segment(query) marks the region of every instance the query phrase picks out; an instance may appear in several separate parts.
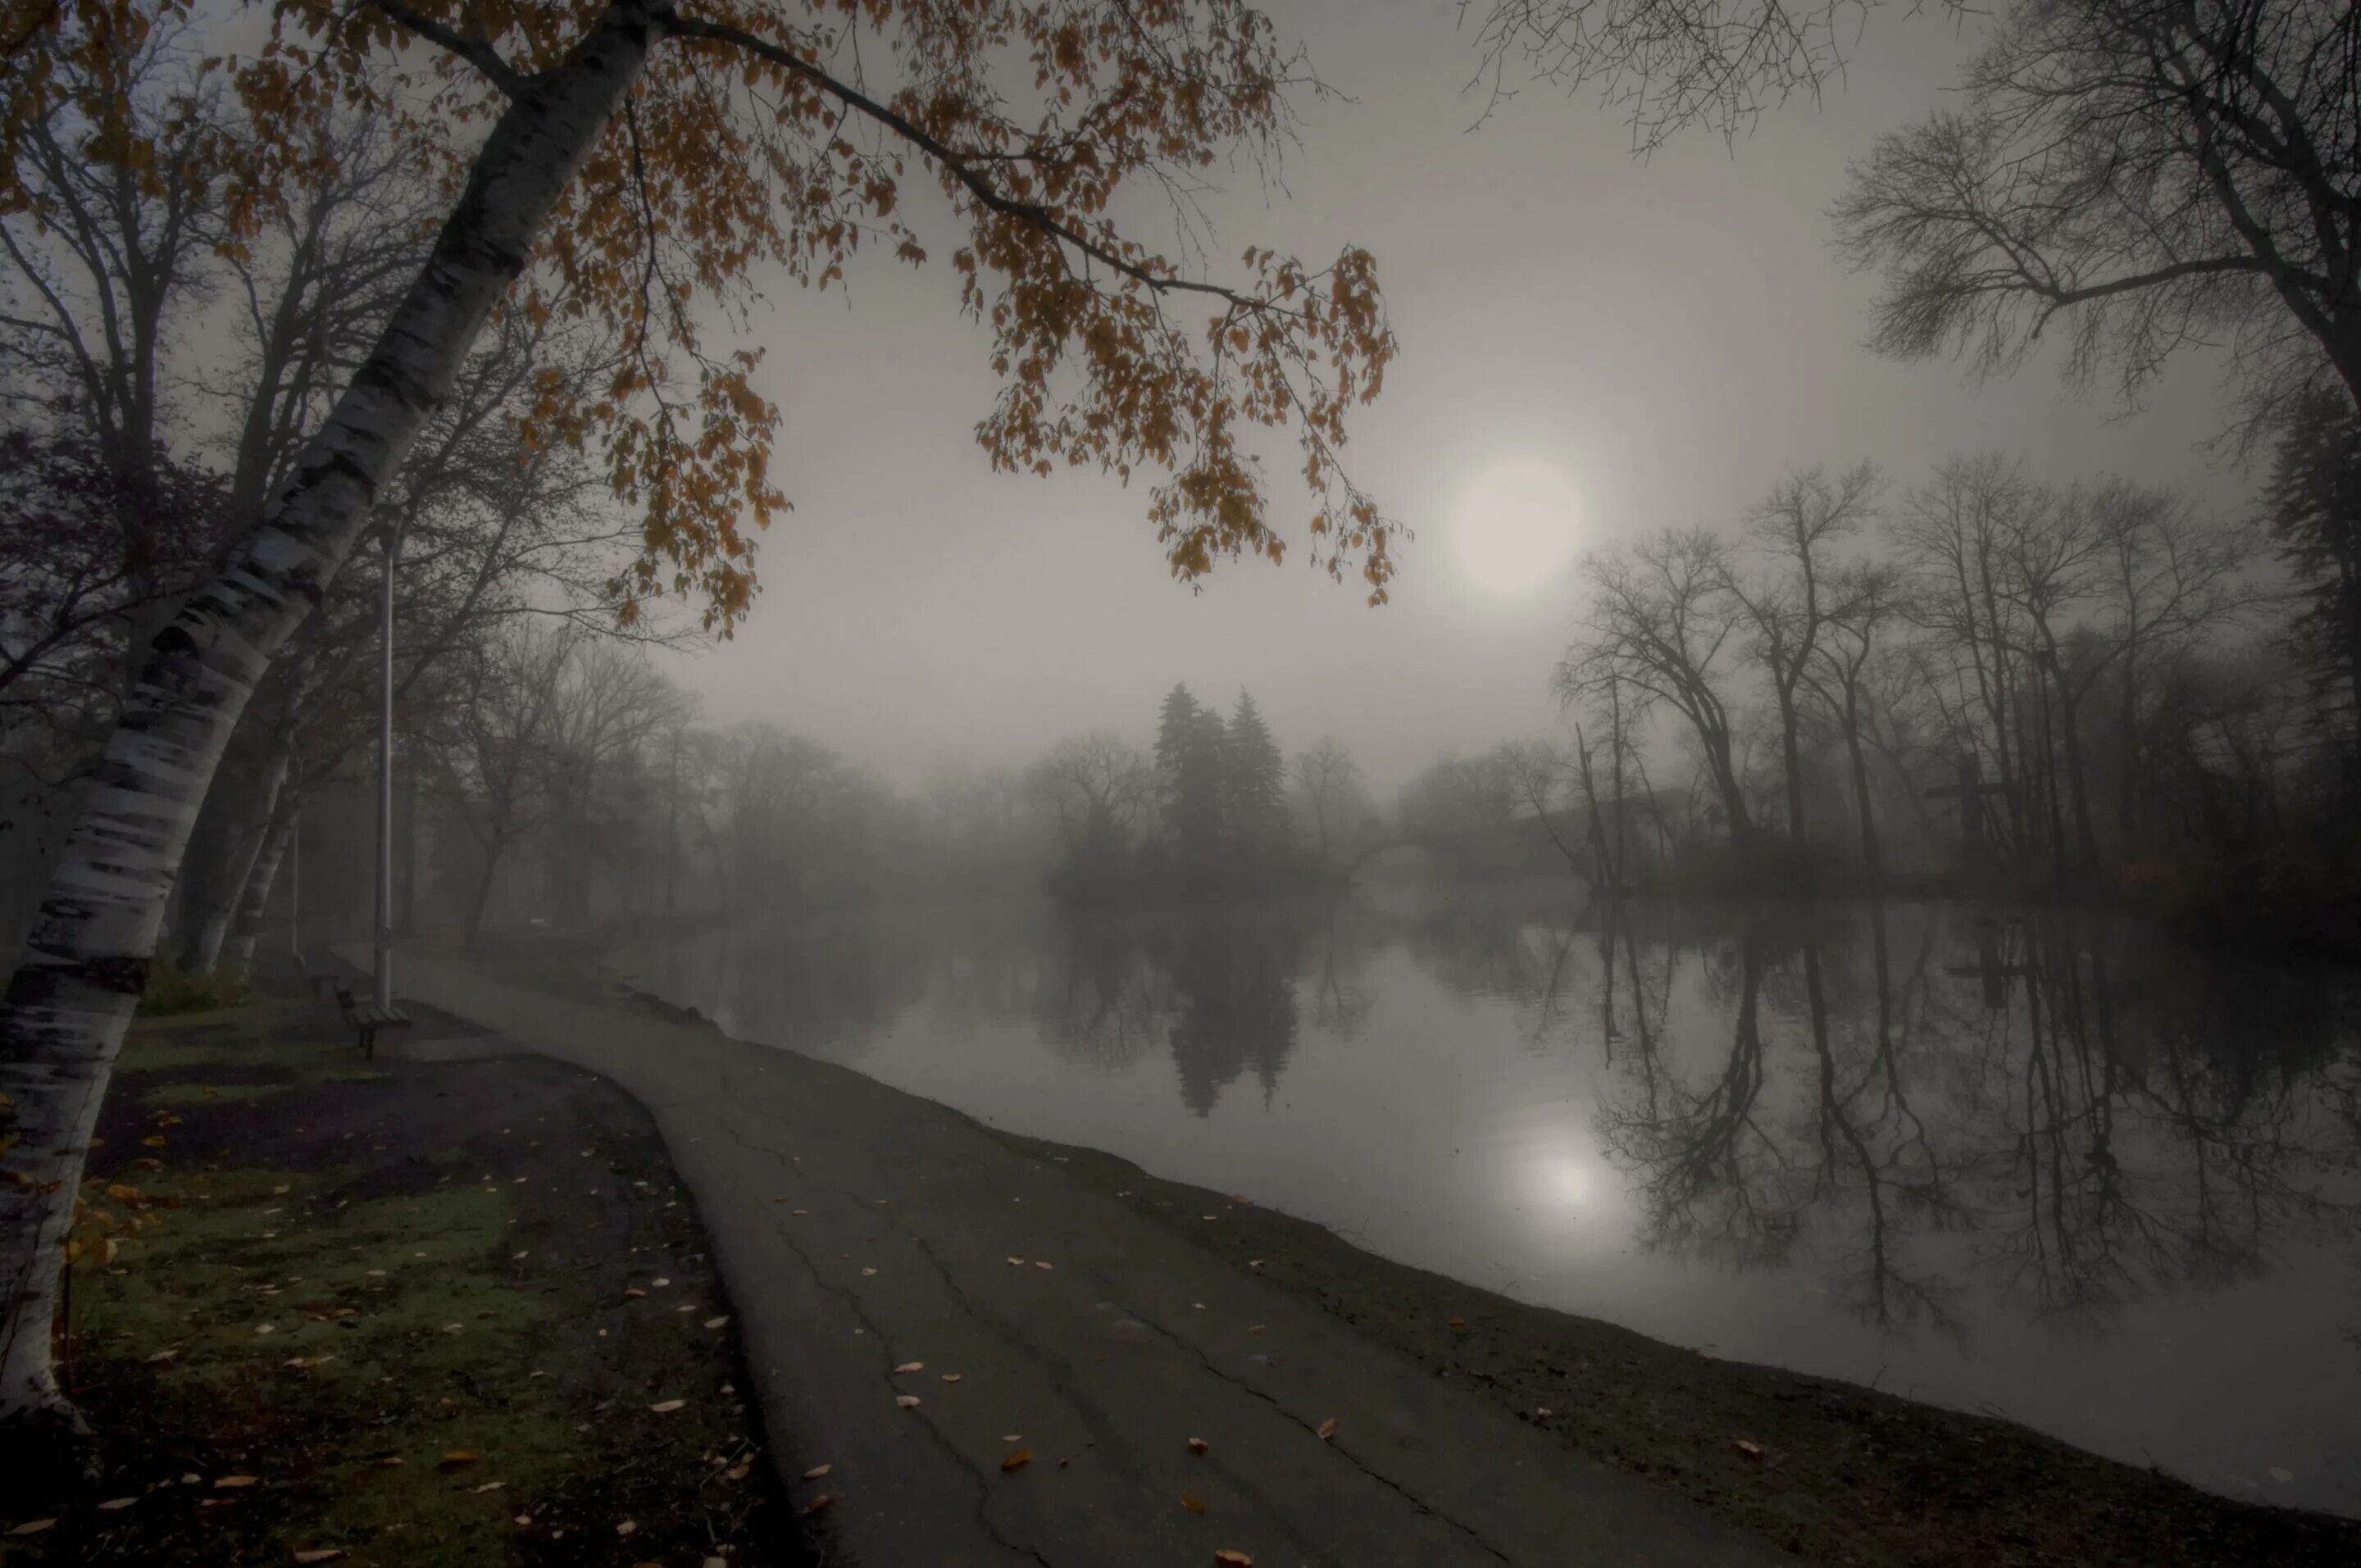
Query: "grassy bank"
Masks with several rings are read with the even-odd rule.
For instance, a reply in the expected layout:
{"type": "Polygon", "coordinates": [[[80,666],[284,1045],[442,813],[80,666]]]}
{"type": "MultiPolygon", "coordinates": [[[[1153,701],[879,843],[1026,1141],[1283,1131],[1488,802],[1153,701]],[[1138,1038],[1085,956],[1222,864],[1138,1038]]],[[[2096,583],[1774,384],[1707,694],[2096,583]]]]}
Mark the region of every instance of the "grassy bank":
{"type": "MultiPolygon", "coordinates": [[[[0,1558],[19,1563],[734,1564],[805,1561],[764,1453],[728,1304],[694,1214],[642,1109],[602,1081],[537,1058],[363,1064],[330,1011],[283,996],[233,1009],[142,1021],[127,1044],[94,1147],[71,1278],[67,1364],[73,1395],[104,1439],[102,1486],[4,1527],[0,1558]]],[[[429,1018],[420,1033],[465,1033],[429,1018]]]]}

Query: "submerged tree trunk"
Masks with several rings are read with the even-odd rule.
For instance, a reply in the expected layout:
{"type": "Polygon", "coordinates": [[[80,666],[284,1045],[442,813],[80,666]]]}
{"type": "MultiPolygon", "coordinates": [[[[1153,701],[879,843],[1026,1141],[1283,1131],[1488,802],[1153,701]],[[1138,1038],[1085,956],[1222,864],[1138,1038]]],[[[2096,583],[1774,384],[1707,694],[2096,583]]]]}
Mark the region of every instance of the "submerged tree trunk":
{"type": "Polygon", "coordinates": [[[523,269],[536,235],[642,68],[659,25],[637,2],[613,7],[564,64],[532,80],[498,122],[423,270],[268,515],[153,640],[59,862],[0,1011],[0,1136],[8,1139],[0,1187],[0,1432],[16,1485],[88,1458],[88,1430],[56,1385],[49,1351],[68,1234],[92,1133],[119,1044],[145,984],[167,898],[197,811],[235,727],[273,655],[309,614],[362,534],[379,490],[444,395],[490,310],[523,269]]]}

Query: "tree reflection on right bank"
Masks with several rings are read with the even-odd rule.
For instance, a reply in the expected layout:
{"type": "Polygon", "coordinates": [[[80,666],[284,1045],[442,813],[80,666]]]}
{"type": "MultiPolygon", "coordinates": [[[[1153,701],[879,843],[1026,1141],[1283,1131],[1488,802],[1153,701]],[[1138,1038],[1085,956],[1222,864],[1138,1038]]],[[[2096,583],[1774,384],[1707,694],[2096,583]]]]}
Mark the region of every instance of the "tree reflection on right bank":
{"type": "MultiPolygon", "coordinates": [[[[1613,1072],[1596,1122],[1602,1146],[1632,1184],[1642,1244],[1752,1269],[1817,1261],[1830,1296],[1866,1322],[1961,1333],[1957,1302],[1971,1288],[2103,1330],[2114,1309],[2154,1292],[2217,1288],[2257,1277],[2290,1248],[2324,1243],[2349,1248],[2360,1209],[2361,1080],[2350,984],[2324,975],[2183,961],[2138,934],[2056,915],[1975,919],[1927,906],[1866,905],[1844,920],[1817,911],[1743,919],[1719,935],[1694,930],[1690,913],[1637,906],[1594,911],[1599,1013],[1567,1014],[1565,1033],[1595,1036],[1613,1072]]],[[[1547,1018],[1556,981],[1524,994],[1547,1018]]]]}

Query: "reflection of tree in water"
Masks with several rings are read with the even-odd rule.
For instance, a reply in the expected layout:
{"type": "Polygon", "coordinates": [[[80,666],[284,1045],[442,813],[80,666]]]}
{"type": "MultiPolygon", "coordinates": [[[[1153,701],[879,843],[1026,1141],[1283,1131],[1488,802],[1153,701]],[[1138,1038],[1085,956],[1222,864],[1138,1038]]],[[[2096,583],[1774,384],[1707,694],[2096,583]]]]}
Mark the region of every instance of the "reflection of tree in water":
{"type": "Polygon", "coordinates": [[[1029,1020],[1037,1012],[1038,996],[1053,966],[1054,937],[1040,911],[1033,908],[981,905],[925,921],[921,932],[931,976],[928,992],[928,1027],[949,1039],[966,1040],[981,1027],[1009,1026],[1029,1020]]]}
{"type": "Polygon", "coordinates": [[[1126,1069],[1161,1045],[1164,1022],[1163,985],[1138,932],[1115,920],[1078,916],[1060,919],[1056,935],[1058,960],[1045,972],[1034,1003],[1044,1042],[1063,1059],[1109,1069],[1126,1069]]]}
{"type": "MultiPolygon", "coordinates": [[[[1632,1177],[1647,1240],[1757,1267],[1789,1261],[1803,1235],[1833,1235],[1834,1295],[1869,1322],[1952,1329],[1961,1265],[2044,1310],[2102,1321],[2113,1306],[2176,1285],[2215,1288],[2255,1277],[2281,1245],[2322,1222],[2351,1223],[2360,1072],[2345,995],[2316,975],[2240,975],[2112,942],[2062,919],[1981,928],[1956,962],[1936,963],[1937,925],[1926,910],[1897,960],[1886,910],[1871,908],[1864,940],[1806,939],[1779,950],[1763,927],[1698,954],[1691,976],[1729,1042],[1701,1058],[1653,1027],[1608,1027],[1618,1085],[1598,1119],[1605,1149],[1632,1177]],[[1936,1239],[1960,1231],[1972,1238],[1964,1249],[1936,1239]]],[[[1624,1019],[1651,1021],[1648,1008],[1625,1006],[1624,1019]]]]}
{"type": "Polygon", "coordinates": [[[1746,1267],[1784,1262],[1796,1234],[1797,1211],[1788,1184],[1786,1155],[1762,1116],[1765,1053],[1760,1018],[1764,943],[1751,931],[1740,943],[1705,960],[1705,977],[1717,996],[1733,998],[1727,1054],[1718,1052],[1711,1070],[1693,1078],[1664,1069],[1659,1036],[1648,1036],[1626,1060],[1645,1091],[1636,1101],[1610,1101],[1601,1106],[1598,1122],[1604,1151],[1638,1178],[1646,1239],[1651,1245],[1700,1249],[1746,1267]]]}
{"type": "Polygon", "coordinates": [[[2180,1282],[2213,1288],[2255,1277],[2267,1269],[2275,1234],[2354,1212],[2350,1193],[2335,1193],[2336,1173],[2352,1166],[2355,1129],[2333,1113],[2336,1058],[2352,1058],[2352,1031],[2340,1025],[2322,977],[2227,970],[2199,981],[2193,966],[2158,966],[2126,985],[2122,957],[2052,918],[2007,927],[1999,947],[2022,999],[2006,1015],[2023,1033],[2007,1078],[1993,1077],[1978,1107],[2012,1135],[1985,1154],[1982,1187],[1995,1213],[1987,1227],[1988,1256],[2046,1310],[2091,1314],[2180,1282]]]}
{"type": "Polygon", "coordinates": [[[925,997],[928,986],[924,945],[864,916],[835,922],[806,924],[743,938],[728,944],[715,993],[728,997],[738,1029],[768,1042],[807,1050],[835,1047],[839,1055],[871,1043],[880,1030],[925,997]]]}
{"type": "Polygon", "coordinates": [[[1311,982],[1311,1019],[1312,1026],[1348,1042],[1358,1038],[1377,1006],[1378,993],[1366,976],[1373,944],[1365,912],[1356,905],[1337,903],[1325,908],[1322,921],[1305,932],[1305,944],[1310,951],[1303,969],[1311,982]]]}
{"type": "Polygon", "coordinates": [[[1197,1115],[1208,1114],[1224,1089],[1244,1071],[1253,1071],[1268,1102],[1296,1042],[1298,1018],[1294,982],[1301,953],[1291,923],[1207,920],[1191,923],[1174,938],[1169,950],[1171,1004],[1170,1037],[1182,1100],[1197,1115]]]}
{"type": "Polygon", "coordinates": [[[1529,1003],[1542,998],[1563,975],[1563,962],[1571,930],[1569,919],[1560,910],[1536,911],[1518,904],[1480,897],[1449,898],[1410,923],[1406,934],[1411,955],[1444,986],[1464,996],[1500,996],[1529,1003]]]}

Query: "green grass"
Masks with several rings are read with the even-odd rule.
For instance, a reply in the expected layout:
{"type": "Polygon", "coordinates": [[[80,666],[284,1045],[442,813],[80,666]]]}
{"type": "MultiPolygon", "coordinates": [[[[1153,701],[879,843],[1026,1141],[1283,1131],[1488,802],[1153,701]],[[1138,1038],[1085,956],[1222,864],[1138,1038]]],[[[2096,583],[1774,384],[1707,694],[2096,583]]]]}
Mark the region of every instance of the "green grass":
{"type": "Polygon", "coordinates": [[[510,1557],[511,1494],[530,1497],[580,1470],[584,1442],[518,1352],[545,1341],[556,1326],[550,1297],[504,1281],[509,1205],[500,1190],[450,1183],[417,1195],[330,1203],[335,1175],[245,1168],[158,1182],[141,1190],[162,1221],[125,1240],[112,1269],[78,1269],[74,1311],[80,1353],[153,1367],[154,1396],[160,1403],[202,1406],[248,1430],[251,1473],[302,1493],[275,1535],[279,1554],[364,1541],[418,1564],[500,1562],[510,1557]],[[467,1466],[444,1466],[443,1456],[462,1450],[482,1456],[467,1466]]]}

